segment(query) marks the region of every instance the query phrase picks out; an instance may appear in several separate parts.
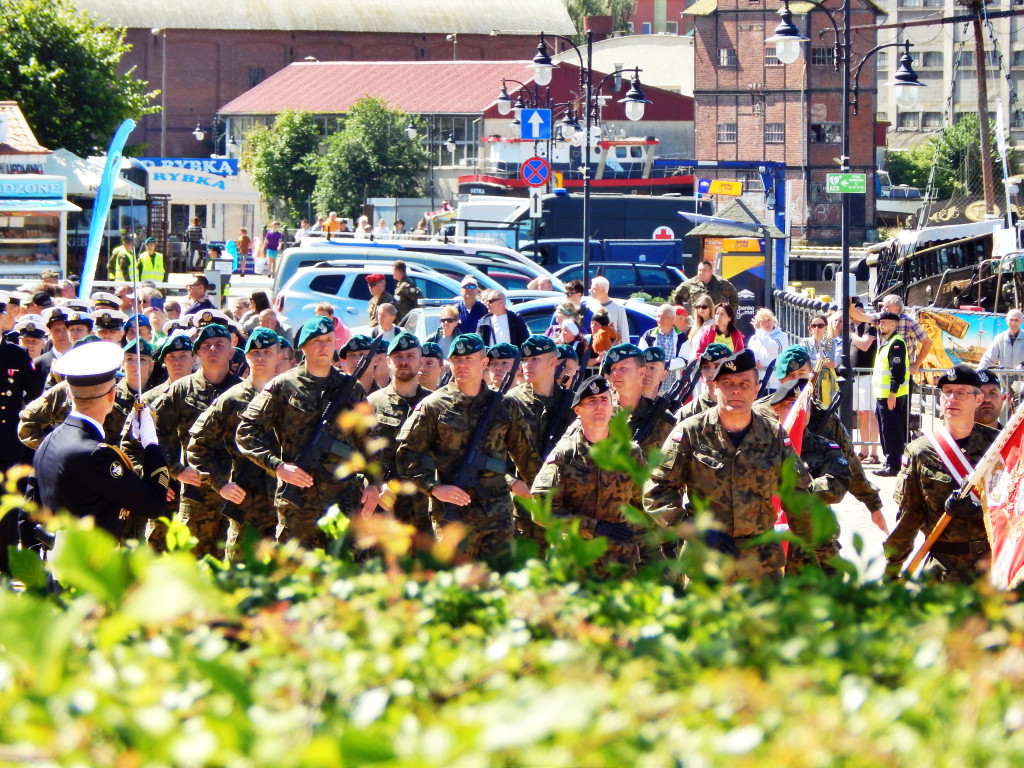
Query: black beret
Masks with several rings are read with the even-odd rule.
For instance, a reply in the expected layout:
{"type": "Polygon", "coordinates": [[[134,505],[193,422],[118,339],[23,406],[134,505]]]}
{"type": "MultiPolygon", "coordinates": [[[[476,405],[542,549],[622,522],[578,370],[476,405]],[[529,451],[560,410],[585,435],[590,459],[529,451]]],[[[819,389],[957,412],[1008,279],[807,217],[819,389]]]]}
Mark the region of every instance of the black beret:
{"type": "Polygon", "coordinates": [[[944,384],[959,384],[974,387],[980,389],[982,382],[977,372],[969,366],[961,364],[947,370],[939,379],[936,386],[941,389],[944,384]]]}
{"type": "Polygon", "coordinates": [[[756,370],[756,362],[753,354],[749,349],[745,349],[725,359],[720,366],[714,377],[715,382],[724,375],[729,375],[752,370],[756,370]]]}
{"type": "Polygon", "coordinates": [[[592,376],[582,383],[575,393],[572,404],[575,407],[580,404],[583,400],[609,391],[609,385],[606,379],[602,376],[592,376]]]}

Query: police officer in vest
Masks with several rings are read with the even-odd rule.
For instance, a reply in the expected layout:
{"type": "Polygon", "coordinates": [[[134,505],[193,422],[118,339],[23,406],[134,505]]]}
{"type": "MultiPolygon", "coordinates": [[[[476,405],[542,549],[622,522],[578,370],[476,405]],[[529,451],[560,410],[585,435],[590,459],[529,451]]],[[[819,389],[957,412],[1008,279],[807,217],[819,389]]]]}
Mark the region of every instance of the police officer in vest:
{"type": "Polygon", "coordinates": [[[76,517],[94,516],[97,526],[119,539],[129,515],[152,518],[166,513],[165,500],[169,479],[166,455],[158,443],[153,419],[148,409],[132,412],[132,430],[144,447],[142,477],[133,473],[131,462],[117,449],[105,443],[102,423],[114,405],[116,373],[123,361],[124,351],[114,343],[96,342],[73,349],[55,363],[54,370],[68,380],[73,400],[73,408],[67,419],[42,441],[33,461],[38,500],[44,509],[55,511],[66,510],[76,517]]]}
{"type": "Polygon", "coordinates": [[[148,237],[143,242],[145,249],[139,256],[139,281],[166,282],[168,274],[165,266],[164,255],[156,250],[156,240],[152,237],[148,237]]]}
{"type": "Polygon", "coordinates": [[[909,380],[906,341],[896,332],[899,316],[894,313],[884,312],[878,321],[879,343],[872,375],[872,387],[876,402],[876,415],[878,420],[881,445],[885,458],[885,465],[873,474],[884,477],[894,477],[899,473],[901,457],[905,448],[909,398],[909,380]]]}

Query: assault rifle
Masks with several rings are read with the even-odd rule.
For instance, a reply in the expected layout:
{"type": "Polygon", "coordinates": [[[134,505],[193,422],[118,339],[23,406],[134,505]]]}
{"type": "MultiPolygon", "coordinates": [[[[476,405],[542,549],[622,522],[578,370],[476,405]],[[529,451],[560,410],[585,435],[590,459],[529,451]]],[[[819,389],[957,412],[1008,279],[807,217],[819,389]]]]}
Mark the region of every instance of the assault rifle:
{"type": "MultiPolygon", "coordinates": [[[[521,354],[517,351],[513,364],[503,379],[497,392],[491,391],[484,384],[480,395],[491,397],[477,422],[464,458],[451,484],[465,490],[477,480],[481,471],[488,469],[495,472],[504,471],[505,463],[499,469],[495,464],[497,460],[486,456],[483,449],[484,439],[502,404],[504,396],[514,383],[520,364],[521,354]]],[[[444,503],[443,519],[449,521],[460,521],[463,517],[458,507],[450,503],[444,503]]]]}
{"type": "MultiPolygon", "coordinates": [[[[294,463],[302,470],[311,474],[318,468],[322,471],[322,463],[330,454],[348,458],[352,452],[350,446],[335,440],[329,433],[343,407],[349,404],[354,387],[372,363],[383,338],[378,336],[373,340],[369,349],[346,381],[336,388],[332,394],[325,393],[325,399],[322,404],[316,428],[294,463]]],[[[281,502],[300,508],[302,502],[301,491],[298,486],[286,483],[280,497],[281,502]]]]}
{"type": "MultiPolygon", "coordinates": [[[[553,417],[542,442],[540,456],[542,460],[548,455],[576,417],[572,409],[572,404],[576,391],[586,378],[586,369],[590,359],[592,351],[588,345],[578,369],[573,377],[560,389],[556,387],[556,392],[554,402],[552,406],[553,417]]],[[[562,360],[556,369],[555,374],[556,383],[561,377],[567,360],[562,360]]]]}
{"type": "Polygon", "coordinates": [[[650,436],[658,422],[664,418],[666,414],[673,412],[679,408],[690,395],[695,387],[700,376],[700,358],[697,357],[683,370],[678,381],[666,392],[655,399],[645,419],[634,429],[633,440],[640,444],[650,436]]]}
{"type": "Polygon", "coordinates": [[[772,376],[776,366],[776,360],[774,360],[766,367],[761,384],[758,391],[757,398],[759,399],[768,394],[768,387],[771,376],[772,376]]]}

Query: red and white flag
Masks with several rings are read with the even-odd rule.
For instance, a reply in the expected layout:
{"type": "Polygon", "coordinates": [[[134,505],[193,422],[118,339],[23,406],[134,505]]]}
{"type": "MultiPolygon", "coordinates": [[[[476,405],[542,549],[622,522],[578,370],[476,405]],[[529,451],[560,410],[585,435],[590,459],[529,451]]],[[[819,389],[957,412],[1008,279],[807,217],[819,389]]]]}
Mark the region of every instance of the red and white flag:
{"type": "MultiPolygon", "coordinates": [[[[814,384],[810,381],[801,391],[800,395],[793,403],[782,424],[797,455],[801,454],[804,431],[808,422],[811,408],[814,384]]],[[[784,532],[789,530],[787,517],[781,506],[781,502],[778,496],[773,496],[773,504],[777,513],[777,519],[774,527],[777,532],[784,532]]],[[[784,548],[788,550],[788,544],[784,543],[784,548]]]]}
{"type": "Polygon", "coordinates": [[[966,481],[971,485],[981,488],[984,511],[984,520],[992,552],[991,583],[1001,589],[1014,589],[1024,578],[1024,490],[1021,486],[1024,475],[1024,463],[1021,459],[1024,452],[1024,404],[1021,404],[966,481]]]}

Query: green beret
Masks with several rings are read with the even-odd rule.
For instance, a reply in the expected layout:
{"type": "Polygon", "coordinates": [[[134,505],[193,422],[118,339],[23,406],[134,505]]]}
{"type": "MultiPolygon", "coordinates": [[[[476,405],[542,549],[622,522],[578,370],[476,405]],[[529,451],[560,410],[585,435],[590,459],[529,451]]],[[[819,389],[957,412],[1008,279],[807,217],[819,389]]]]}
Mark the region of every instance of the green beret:
{"type": "Polygon", "coordinates": [[[352,352],[368,351],[372,345],[373,339],[366,335],[358,334],[352,336],[339,351],[340,355],[344,356],[352,352]]]}
{"type": "Polygon", "coordinates": [[[297,338],[296,346],[299,348],[303,347],[307,342],[334,332],[334,327],[331,319],[323,316],[317,316],[308,320],[302,325],[297,338]]]}
{"type": "Polygon", "coordinates": [[[557,352],[557,360],[570,359],[578,363],[579,360],[574,349],[569,345],[562,344],[556,346],[557,352]]]}
{"type": "Polygon", "coordinates": [[[752,351],[747,348],[725,359],[720,366],[713,379],[716,381],[723,376],[747,371],[756,370],[756,361],[752,351]]]}
{"type": "Polygon", "coordinates": [[[523,360],[533,357],[553,352],[557,353],[556,344],[550,337],[535,334],[528,337],[521,346],[523,360]]]}
{"type": "Polygon", "coordinates": [[[103,340],[97,335],[93,334],[88,334],[74,343],[72,348],[77,348],[77,347],[96,342],[99,342],[103,340]]]}
{"type": "Polygon", "coordinates": [[[278,340],[280,345],[282,349],[292,349],[293,345],[289,339],[282,335],[278,335],[278,340]]]}
{"type": "Polygon", "coordinates": [[[487,353],[488,359],[513,359],[519,354],[519,350],[513,345],[509,343],[499,343],[488,348],[487,353]]]}
{"type": "Polygon", "coordinates": [[[571,407],[575,407],[585,400],[589,398],[609,391],[609,385],[606,379],[602,376],[592,376],[581,384],[581,386],[576,390],[571,407]]]}
{"type": "Polygon", "coordinates": [[[475,333],[458,335],[452,342],[449,351],[448,357],[461,356],[468,355],[485,350],[485,346],[481,336],[475,333]]]}
{"type": "Polygon", "coordinates": [[[391,341],[387,348],[387,354],[390,355],[400,351],[405,351],[410,349],[421,348],[421,344],[418,338],[414,334],[407,332],[401,332],[391,341]]]}
{"type": "Polygon", "coordinates": [[[624,360],[632,358],[638,359],[641,363],[645,363],[645,357],[643,352],[636,345],[629,343],[625,343],[611,347],[606,354],[605,359],[601,368],[602,374],[607,373],[612,365],[624,360]]]}
{"type": "Polygon", "coordinates": [[[204,326],[199,332],[192,345],[192,349],[193,353],[197,353],[202,343],[206,340],[213,338],[224,338],[230,341],[231,337],[230,333],[225,326],[216,323],[212,323],[204,326]]]}
{"type": "Polygon", "coordinates": [[[280,345],[280,336],[271,329],[262,327],[257,327],[251,333],[244,347],[244,352],[247,353],[251,350],[262,350],[280,345]]]}
{"type": "Polygon", "coordinates": [[[649,363],[654,362],[666,363],[666,358],[663,348],[656,346],[652,347],[649,347],[643,350],[644,354],[645,362],[649,363]]]}
{"type": "Polygon", "coordinates": [[[153,345],[148,342],[144,339],[140,337],[133,340],[124,345],[123,349],[126,353],[135,354],[139,354],[144,357],[155,358],[155,351],[153,345]]]}
{"type": "Polygon", "coordinates": [[[801,345],[792,345],[783,350],[777,358],[775,372],[777,377],[783,378],[811,361],[808,352],[801,345]]]}
{"type": "Polygon", "coordinates": [[[157,360],[162,361],[167,354],[172,352],[187,351],[192,352],[192,341],[186,333],[177,330],[168,336],[160,348],[157,355],[157,360]]]}
{"type": "Polygon", "coordinates": [[[732,355],[732,351],[726,345],[719,343],[711,343],[701,355],[701,363],[716,362],[732,355]]]}
{"type": "Polygon", "coordinates": [[[428,341],[429,342],[423,342],[422,346],[423,358],[432,358],[440,360],[444,359],[443,351],[437,343],[428,341]]]}

